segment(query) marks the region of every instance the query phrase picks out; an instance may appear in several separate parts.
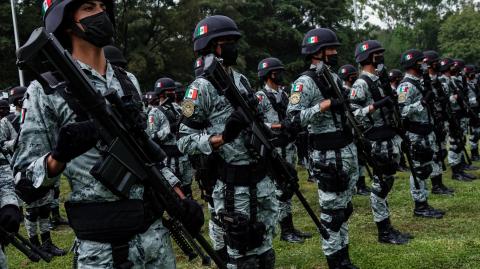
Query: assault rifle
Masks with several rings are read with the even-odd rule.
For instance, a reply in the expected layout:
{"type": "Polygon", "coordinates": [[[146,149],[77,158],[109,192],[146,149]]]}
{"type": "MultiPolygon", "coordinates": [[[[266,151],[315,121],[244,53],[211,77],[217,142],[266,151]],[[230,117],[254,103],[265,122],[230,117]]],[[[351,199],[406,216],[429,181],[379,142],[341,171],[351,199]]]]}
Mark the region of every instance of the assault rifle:
{"type": "MultiPolygon", "coordinates": [[[[268,173],[276,182],[284,193],[289,193],[286,196],[296,195],[315,224],[323,238],[328,239],[329,235],[326,229],[322,224],[298,188],[298,177],[295,168],[279,155],[274,145],[275,137],[269,129],[263,122],[260,117],[256,107],[252,107],[245,97],[235,84],[232,77],[227,72],[221,64],[221,60],[217,58],[211,53],[204,58],[204,72],[203,76],[209,81],[226,97],[233,107],[241,111],[244,117],[249,122],[252,135],[250,141],[246,142],[249,149],[260,159],[265,160],[268,173]]],[[[253,92],[246,83],[243,83],[251,95],[253,92]]]]}
{"type": "Polygon", "coordinates": [[[37,246],[33,245],[30,241],[26,239],[18,233],[11,233],[7,231],[2,227],[0,225],[0,238],[1,238],[10,243],[18,250],[21,252],[33,262],[39,262],[41,259],[49,263],[53,257],[45,255],[45,253],[39,250],[37,246]]]}
{"type": "MultiPolygon", "coordinates": [[[[42,27],[34,30],[29,39],[17,52],[18,66],[24,69],[29,69],[43,87],[46,94],[51,94],[57,91],[82,107],[96,126],[101,140],[106,146],[102,151],[104,159],[91,170],[92,175],[114,193],[120,197],[127,199],[133,184],[142,184],[145,190],[144,199],[152,208],[157,219],[161,218],[165,209],[170,217],[168,223],[171,233],[176,233],[175,237],[182,238],[182,242],[188,242],[194,250],[198,250],[197,243],[203,248],[214,261],[219,268],[226,268],[225,262],[221,260],[201,234],[189,234],[181,220],[185,214],[180,199],[161,172],[165,155],[158,145],[150,139],[144,130],[144,126],[136,120],[141,117],[142,109],[134,101],[132,96],[119,97],[115,89],[111,89],[103,96],[94,87],[86,75],[74,60],[68,51],[63,48],[56,38],[42,27]]],[[[185,253],[191,258],[193,253],[185,253]]]]}
{"type": "MultiPolygon", "coordinates": [[[[434,127],[437,131],[437,133],[443,132],[444,125],[442,119],[438,117],[440,113],[435,106],[434,102],[431,102],[427,104],[427,109],[432,117],[433,117],[433,121],[434,127]]],[[[433,92],[432,82],[429,74],[428,71],[424,71],[422,77],[423,75],[423,85],[426,93],[430,92],[434,93],[433,92]]],[[[442,156],[438,156],[440,159],[442,166],[442,170],[446,171],[446,165],[443,157],[442,156]]],[[[441,152],[441,144],[440,137],[436,137],[436,141],[439,151],[440,154],[441,152]]]]}

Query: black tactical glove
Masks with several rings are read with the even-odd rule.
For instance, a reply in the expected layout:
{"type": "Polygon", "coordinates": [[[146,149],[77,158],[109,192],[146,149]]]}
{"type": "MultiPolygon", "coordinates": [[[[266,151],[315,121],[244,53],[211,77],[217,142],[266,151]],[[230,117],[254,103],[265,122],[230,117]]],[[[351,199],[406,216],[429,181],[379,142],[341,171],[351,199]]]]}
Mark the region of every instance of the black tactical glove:
{"type": "Polygon", "coordinates": [[[292,137],[296,137],[298,134],[298,133],[302,131],[302,129],[300,121],[300,115],[296,115],[298,116],[295,116],[291,119],[286,118],[281,122],[282,130],[284,130],[288,135],[292,137]]]}
{"type": "Polygon", "coordinates": [[[61,128],[58,135],[57,143],[51,152],[52,158],[58,161],[66,163],[77,157],[81,155],[93,147],[94,147],[98,139],[98,133],[93,122],[91,121],[83,121],[68,124],[62,127],[61,128]]]}
{"type": "Polygon", "coordinates": [[[241,112],[237,110],[235,110],[229,117],[226,122],[224,130],[222,134],[224,142],[228,143],[232,141],[236,138],[237,138],[241,131],[245,129],[248,125],[247,120],[246,122],[245,118],[241,112]]]}
{"type": "Polygon", "coordinates": [[[379,109],[383,107],[391,108],[393,106],[393,102],[390,96],[387,96],[382,99],[375,102],[373,104],[374,109],[379,109]]]}
{"type": "Polygon", "coordinates": [[[434,97],[434,93],[432,91],[428,91],[423,97],[421,101],[422,105],[424,106],[428,106],[433,101],[434,97]]]}
{"type": "Polygon", "coordinates": [[[183,213],[180,220],[190,234],[194,236],[200,233],[200,231],[203,225],[205,220],[203,211],[201,206],[195,201],[186,197],[185,199],[181,200],[181,204],[183,211],[183,213]]]}
{"type": "MultiPolygon", "coordinates": [[[[0,226],[8,232],[13,233],[17,233],[19,229],[21,217],[21,213],[18,207],[15,205],[7,204],[9,205],[6,205],[0,209],[0,226]]],[[[5,245],[9,243],[7,238],[1,238],[0,244],[5,245]]]]}
{"type": "Polygon", "coordinates": [[[333,111],[341,111],[343,108],[343,102],[339,99],[335,98],[331,98],[333,99],[330,99],[331,103],[330,106],[330,110],[333,111]]]}

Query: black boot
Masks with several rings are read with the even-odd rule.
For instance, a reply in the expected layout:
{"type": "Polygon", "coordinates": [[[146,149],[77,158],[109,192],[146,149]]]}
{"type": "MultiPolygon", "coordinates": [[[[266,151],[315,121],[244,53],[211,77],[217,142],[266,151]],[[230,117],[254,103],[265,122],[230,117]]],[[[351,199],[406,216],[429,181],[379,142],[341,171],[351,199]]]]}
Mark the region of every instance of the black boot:
{"type": "Polygon", "coordinates": [[[447,187],[443,184],[442,176],[441,174],[437,176],[431,178],[432,184],[432,191],[430,191],[434,194],[443,195],[453,195],[454,191],[454,190],[447,187]]]}
{"type": "Polygon", "coordinates": [[[349,254],[349,249],[348,244],[346,247],[341,250],[342,257],[341,260],[341,268],[344,269],[359,269],[357,266],[353,265],[350,259],[349,254]]]}
{"type": "Polygon", "coordinates": [[[356,185],[357,189],[357,192],[355,192],[359,195],[366,196],[370,195],[371,189],[366,186],[365,178],[364,176],[360,176],[358,180],[356,185]]]}
{"type": "Polygon", "coordinates": [[[226,246],[218,250],[215,250],[215,252],[220,259],[226,264],[227,264],[229,260],[229,256],[227,251],[227,247],[226,246]]]}
{"type": "Polygon", "coordinates": [[[391,226],[389,217],[386,219],[380,222],[376,222],[377,227],[378,231],[378,240],[380,243],[395,244],[401,245],[404,244],[408,243],[409,239],[409,237],[413,237],[411,235],[407,234],[403,234],[398,231],[391,226]]]}
{"type": "Polygon", "coordinates": [[[275,265],[275,251],[272,249],[269,250],[258,256],[258,268],[261,269],[274,269],[275,265]]]}
{"type": "Polygon", "coordinates": [[[326,256],[327,261],[329,269],[342,269],[342,264],[341,266],[342,258],[342,250],[340,250],[331,255],[326,256]]]}
{"type": "Polygon", "coordinates": [[[50,220],[52,227],[53,228],[57,228],[58,226],[65,225],[69,225],[68,221],[66,219],[62,218],[60,214],[59,207],[53,207],[51,213],[52,211],[52,214],[50,220]]]}
{"type": "Polygon", "coordinates": [[[280,239],[287,242],[292,243],[303,243],[304,239],[296,234],[294,231],[292,216],[293,215],[289,214],[286,217],[279,221],[280,226],[281,230],[281,234],[280,239]]]}
{"type": "Polygon", "coordinates": [[[438,210],[437,210],[432,207],[425,201],[426,202],[415,202],[414,216],[428,218],[433,218],[438,219],[442,218],[445,213],[444,211],[438,210]]]}
{"type": "Polygon", "coordinates": [[[301,231],[294,228],[294,231],[293,232],[299,237],[306,239],[312,238],[312,234],[310,233],[301,231]]]}
{"type": "Polygon", "coordinates": [[[47,257],[50,261],[52,257],[52,255],[51,254],[45,251],[41,248],[41,245],[39,240],[38,235],[32,236],[34,237],[29,238],[29,240],[33,246],[37,247],[37,251],[41,253],[43,257],[47,257]]]}
{"type": "Polygon", "coordinates": [[[471,178],[467,177],[465,177],[465,173],[463,172],[461,168],[462,164],[459,164],[452,166],[452,179],[455,180],[467,182],[471,182],[472,180],[471,178]]]}
{"type": "Polygon", "coordinates": [[[479,161],[480,159],[478,148],[472,148],[471,151],[471,160],[474,161],[479,161]]]}
{"type": "Polygon", "coordinates": [[[59,248],[53,244],[50,234],[50,232],[46,232],[42,234],[41,233],[41,238],[42,242],[41,249],[44,251],[49,253],[54,256],[63,256],[67,254],[67,252],[66,251],[59,248]]]}

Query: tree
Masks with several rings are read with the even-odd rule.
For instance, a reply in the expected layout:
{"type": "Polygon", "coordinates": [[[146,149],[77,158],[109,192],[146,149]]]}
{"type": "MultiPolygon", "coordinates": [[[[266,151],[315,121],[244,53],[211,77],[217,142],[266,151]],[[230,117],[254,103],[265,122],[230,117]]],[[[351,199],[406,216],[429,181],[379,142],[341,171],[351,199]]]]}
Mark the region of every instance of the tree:
{"type": "Polygon", "coordinates": [[[480,13],[472,8],[466,8],[462,11],[449,17],[441,26],[439,36],[440,49],[444,54],[452,57],[461,58],[468,62],[475,63],[480,57],[480,45],[477,39],[480,33],[480,13]]]}

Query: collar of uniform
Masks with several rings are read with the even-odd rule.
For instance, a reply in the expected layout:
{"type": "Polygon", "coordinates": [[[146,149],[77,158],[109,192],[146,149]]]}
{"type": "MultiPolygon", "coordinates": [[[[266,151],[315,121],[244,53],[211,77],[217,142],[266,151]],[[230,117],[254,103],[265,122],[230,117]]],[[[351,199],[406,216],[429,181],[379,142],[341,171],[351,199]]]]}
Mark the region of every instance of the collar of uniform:
{"type": "Polygon", "coordinates": [[[278,93],[279,91],[280,90],[276,90],[272,88],[267,84],[265,84],[264,89],[268,92],[278,93]]]}
{"type": "Polygon", "coordinates": [[[408,73],[406,73],[405,76],[405,78],[409,78],[413,80],[419,81],[421,80],[420,78],[408,73]]]}
{"type": "Polygon", "coordinates": [[[344,82],[343,81],[343,85],[342,85],[344,89],[349,90],[353,88],[349,86],[344,82]]]}
{"type": "Polygon", "coordinates": [[[107,88],[110,88],[110,85],[112,81],[114,74],[113,68],[112,67],[108,60],[107,61],[107,66],[106,75],[105,77],[99,74],[98,72],[88,65],[84,63],[79,60],[76,60],[79,65],[80,65],[81,69],[87,73],[89,75],[93,76],[102,81],[107,83],[107,88]]]}
{"type": "Polygon", "coordinates": [[[373,81],[375,81],[379,79],[379,77],[375,74],[373,74],[369,72],[362,70],[361,75],[366,75],[373,81]]]}

